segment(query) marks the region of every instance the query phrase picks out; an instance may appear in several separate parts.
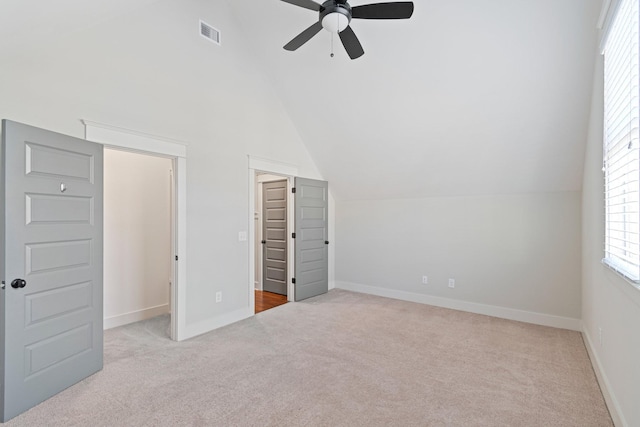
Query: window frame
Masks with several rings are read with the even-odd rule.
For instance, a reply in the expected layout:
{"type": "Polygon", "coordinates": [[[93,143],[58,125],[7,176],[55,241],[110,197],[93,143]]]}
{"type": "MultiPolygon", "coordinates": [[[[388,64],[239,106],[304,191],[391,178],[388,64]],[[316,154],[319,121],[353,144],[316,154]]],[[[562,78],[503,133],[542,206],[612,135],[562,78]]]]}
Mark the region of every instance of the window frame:
{"type": "Polygon", "coordinates": [[[604,84],[603,145],[603,155],[605,222],[604,258],[602,262],[624,278],[636,288],[640,289],[640,215],[640,187],[640,163],[638,133],[638,106],[640,82],[638,69],[633,70],[632,65],[638,66],[638,0],[615,0],[610,3],[608,10],[603,13],[600,23],[602,29],[601,50],[605,61],[604,84]],[[616,33],[618,20],[629,17],[635,25],[629,27],[631,33],[628,37],[623,33],[616,33]],[[626,46],[622,40],[630,41],[629,50],[635,49],[629,58],[629,69],[625,70],[620,63],[621,54],[626,46]],[[619,132],[611,139],[608,125],[622,123],[630,128],[628,133],[619,132]],[[612,46],[612,61],[620,68],[614,68],[612,73],[607,67],[607,48],[610,43],[618,43],[612,46]],[[619,101],[629,93],[628,107],[621,111],[617,108],[620,106],[611,100],[619,101]],[[611,88],[619,89],[626,88],[625,84],[629,85],[627,91],[613,92],[611,88]],[[611,106],[615,104],[616,114],[610,115],[611,106]],[[625,207],[621,211],[615,211],[620,204],[625,207]],[[625,15],[618,16],[624,5],[625,15]],[[625,79],[618,80],[619,74],[624,74],[625,79]],[[622,224],[622,229],[616,228],[615,224],[622,224]],[[631,205],[631,210],[627,212],[627,204],[631,205]],[[613,244],[612,239],[623,243],[613,244]],[[632,201],[624,195],[631,195],[632,201]],[[613,30],[613,38],[609,40],[613,30]],[[624,189],[617,194],[619,188],[624,189]],[[609,75],[614,76],[608,81],[609,75]],[[628,72],[629,79],[625,80],[628,72]],[[635,86],[636,94],[632,90],[635,86]]]}

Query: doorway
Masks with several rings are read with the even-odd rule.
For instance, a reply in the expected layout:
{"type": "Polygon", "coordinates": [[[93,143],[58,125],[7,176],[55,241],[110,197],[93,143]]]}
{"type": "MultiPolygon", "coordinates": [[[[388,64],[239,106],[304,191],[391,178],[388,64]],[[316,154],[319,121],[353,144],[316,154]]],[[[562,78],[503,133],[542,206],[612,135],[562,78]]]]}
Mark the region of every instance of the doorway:
{"type": "MultiPolygon", "coordinates": [[[[257,203],[256,185],[257,177],[261,174],[271,174],[287,179],[288,215],[288,229],[293,231],[294,205],[294,201],[292,196],[293,180],[298,173],[297,166],[287,164],[282,162],[278,162],[250,155],[248,156],[249,218],[254,219],[249,221],[249,242],[256,242],[256,236],[257,232],[256,225],[257,221],[255,220],[257,203]]],[[[247,284],[249,295],[249,304],[248,309],[255,314],[256,288],[256,266],[261,269],[259,252],[261,249],[256,245],[253,251],[249,251],[249,279],[247,284]]],[[[294,260],[293,250],[294,246],[289,232],[288,237],[288,246],[287,255],[289,260],[294,260]]],[[[287,288],[287,301],[294,301],[294,286],[290,279],[287,288]]],[[[288,277],[293,277],[294,262],[289,262],[287,267],[288,271],[288,277]]]]}
{"type": "Polygon", "coordinates": [[[171,317],[170,326],[170,338],[179,341],[189,338],[198,333],[188,331],[186,325],[186,264],[187,260],[186,247],[186,202],[187,148],[184,143],[170,139],[142,133],[86,120],[81,120],[85,127],[85,139],[91,141],[103,144],[105,148],[109,148],[167,158],[171,160],[173,173],[171,198],[172,202],[171,237],[171,275],[170,306],[171,317]]]}
{"type": "Polygon", "coordinates": [[[168,325],[162,336],[170,337],[170,288],[172,281],[171,236],[173,172],[173,162],[168,158],[108,148],[104,148],[104,330],[161,316],[162,324],[168,325]]]}
{"type": "Polygon", "coordinates": [[[289,228],[289,181],[286,176],[279,175],[262,172],[255,172],[255,212],[254,217],[255,241],[255,310],[256,314],[286,303],[288,299],[289,265],[289,228]]]}
{"type": "Polygon", "coordinates": [[[298,166],[248,155],[249,196],[249,242],[256,242],[256,247],[249,251],[249,278],[248,282],[249,300],[249,309],[255,313],[256,289],[256,269],[261,269],[256,237],[258,230],[256,218],[257,213],[257,176],[266,173],[276,175],[287,179],[287,191],[288,205],[287,209],[288,241],[287,257],[289,261],[287,267],[288,276],[287,291],[288,302],[301,300],[328,292],[328,219],[329,215],[328,202],[328,182],[298,177],[298,166]],[[300,277],[295,276],[300,272],[300,277]],[[297,239],[293,236],[297,234],[297,239]]]}

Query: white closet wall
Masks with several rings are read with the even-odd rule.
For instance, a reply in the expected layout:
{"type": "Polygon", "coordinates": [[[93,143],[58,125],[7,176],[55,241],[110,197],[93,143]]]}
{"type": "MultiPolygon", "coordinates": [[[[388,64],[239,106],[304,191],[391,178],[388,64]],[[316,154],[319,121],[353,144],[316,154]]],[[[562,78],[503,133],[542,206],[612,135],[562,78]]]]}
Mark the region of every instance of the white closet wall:
{"type": "Polygon", "coordinates": [[[104,307],[105,329],[145,319],[169,312],[170,270],[171,263],[170,220],[170,170],[173,163],[168,159],[115,150],[105,149],[104,197],[104,307]]]}

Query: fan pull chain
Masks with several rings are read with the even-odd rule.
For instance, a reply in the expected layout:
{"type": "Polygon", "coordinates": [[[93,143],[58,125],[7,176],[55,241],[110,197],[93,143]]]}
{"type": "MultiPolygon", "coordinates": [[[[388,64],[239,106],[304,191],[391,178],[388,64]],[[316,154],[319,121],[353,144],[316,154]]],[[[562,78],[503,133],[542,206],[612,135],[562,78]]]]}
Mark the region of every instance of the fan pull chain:
{"type": "Polygon", "coordinates": [[[334,56],[334,47],[333,49],[334,35],[332,31],[331,34],[331,50],[330,57],[333,58],[334,56]]]}

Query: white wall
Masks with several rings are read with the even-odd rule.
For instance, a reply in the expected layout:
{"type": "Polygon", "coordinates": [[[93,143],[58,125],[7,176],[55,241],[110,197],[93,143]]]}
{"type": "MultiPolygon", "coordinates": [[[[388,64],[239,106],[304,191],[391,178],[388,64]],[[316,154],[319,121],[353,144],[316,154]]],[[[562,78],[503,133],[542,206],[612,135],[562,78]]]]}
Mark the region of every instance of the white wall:
{"type": "Polygon", "coordinates": [[[374,201],[338,202],[336,210],[336,238],[338,242],[336,251],[336,283],[338,287],[357,290],[543,324],[579,329],[580,307],[580,192],[560,192],[500,196],[447,197],[374,201]],[[447,286],[449,277],[455,279],[455,289],[447,286]],[[423,275],[428,275],[429,285],[423,285],[421,281],[423,275]]]}
{"type": "Polygon", "coordinates": [[[116,18],[58,40],[43,39],[39,50],[25,53],[21,58],[3,58],[0,67],[0,117],[22,122],[79,137],[83,136],[82,118],[188,142],[187,194],[186,335],[194,335],[251,315],[253,310],[249,303],[249,250],[253,250],[253,242],[238,241],[238,232],[249,230],[249,200],[248,155],[280,161],[297,166],[300,177],[321,178],[293,125],[270,86],[259,72],[226,1],[184,0],[164,0],[122,17],[116,18]],[[217,46],[198,35],[199,18],[222,30],[222,46],[217,46]],[[222,303],[214,303],[217,290],[223,293],[222,303]]]}
{"type": "Polygon", "coordinates": [[[582,252],[583,262],[582,307],[583,332],[605,396],[611,412],[618,425],[640,426],[640,332],[640,291],[601,263],[604,253],[604,185],[602,169],[603,101],[603,60],[599,55],[595,67],[591,116],[585,161],[582,206],[583,214],[582,238],[583,242],[582,252]],[[602,328],[602,344],[598,337],[602,328]]]}
{"type": "Polygon", "coordinates": [[[105,149],[104,154],[104,305],[105,329],[141,320],[169,312],[169,283],[171,271],[171,206],[170,173],[173,162],[169,159],[143,155],[129,152],[105,149]]]}

